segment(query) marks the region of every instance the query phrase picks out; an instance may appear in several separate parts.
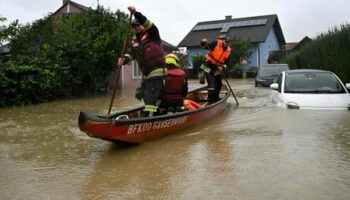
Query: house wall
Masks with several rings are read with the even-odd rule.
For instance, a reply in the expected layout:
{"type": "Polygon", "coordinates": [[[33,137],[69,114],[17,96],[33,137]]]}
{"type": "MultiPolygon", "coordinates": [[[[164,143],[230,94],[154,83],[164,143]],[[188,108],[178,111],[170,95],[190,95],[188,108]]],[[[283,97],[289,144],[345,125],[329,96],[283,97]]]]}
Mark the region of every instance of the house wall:
{"type": "MultiPolygon", "coordinates": [[[[141,79],[137,79],[133,78],[132,73],[133,75],[133,68],[134,62],[122,66],[119,76],[118,85],[117,83],[117,88],[121,89],[130,90],[134,91],[134,88],[138,87],[140,85],[141,79]]],[[[106,81],[108,82],[108,91],[113,91],[113,90],[115,87],[116,80],[116,76],[115,71],[114,71],[110,73],[108,77],[106,77],[106,81]]]]}
{"type": "MultiPolygon", "coordinates": [[[[262,43],[254,43],[251,48],[250,51],[251,51],[251,55],[247,62],[246,67],[245,65],[246,68],[253,67],[263,64],[267,64],[268,62],[269,52],[271,51],[275,51],[280,50],[280,45],[278,42],[274,29],[271,29],[269,33],[266,41],[262,43]]],[[[189,57],[189,64],[188,68],[191,69],[193,68],[193,62],[192,57],[196,55],[205,55],[207,52],[207,50],[199,47],[192,47],[187,49],[187,50],[189,57]]]]}
{"type": "Polygon", "coordinates": [[[138,87],[140,84],[141,80],[142,79],[133,77],[134,71],[133,72],[134,68],[135,61],[133,61],[133,62],[124,66],[123,66],[122,70],[123,69],[121,76],[121,82],[122,86],[121,87],[125,89],[132,89],[138,87]]]}
{"type": "Polygon", "coordinates": [[[260,46],[259,48],[259,43],[254,43],[256,44],[253,44],[249,51],[251,52],[251,55],[249,59],[248,58],[247,66],[245,67],[249,67],[258,66],[258,61],[260,46]]]}
{"type": "Polygon", "coordinates": [[[271,29],[265,42],[256,44],[253,48],[255,51],[255,52],[254,56],[250,57],[252,58],[252,61],[250,65],[247,66],[257,66],[263,64],[268,64],[268,60],[270,52],[271,51],[276,51],[280,50],[280,45],[276,36],[274,29],[271,29]]]}
{"type": "Polygon", "coordinates": [[[189,48],[187,49],[188,57],[189,58],[188,61],[189,64],[188,69],[193,69],[193,62],[192,57],[199,55],[205,55],[207,52],[207,50],[199,47],[191,47],[193,48],[189,48]]]}

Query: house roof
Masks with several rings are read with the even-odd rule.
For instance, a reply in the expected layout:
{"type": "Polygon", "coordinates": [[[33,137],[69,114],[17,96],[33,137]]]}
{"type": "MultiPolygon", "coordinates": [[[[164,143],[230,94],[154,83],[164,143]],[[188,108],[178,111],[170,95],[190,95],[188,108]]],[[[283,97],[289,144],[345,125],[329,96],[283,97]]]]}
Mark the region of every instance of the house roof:
{"type": "Polygon", "coordinates": [[[297,42],[293,42],[289,43],[286,43],[286,50],[291,50],[299,43],[297,42]]]}
{"type": "Polygon", "coordinates": [[[69,3],[73,5],[79,9],[84,12],[88,12],[90,9],[90,7],[87,7],[85,6],[70,0],[69,0],[65,2],[61,7],[56,10],[53,14],[54,15],[62,9],[65,5],[69,3]]]}
{"type": "Polygon", "coordinates": [[[300,49],[313,40],[307,36],[306,36],[298,43],[297,44],[294,48],[293,48],[290,50],[296,51],[300,49]]]}
{"type": "Polygon", "coordinates": [[[175,46],[163,40],[162,39],[162,44],[164,47],[165,48],[171,51],[174,51],[179,49],[175,46]]]}
{"type": "Polygon", "coordinates": [[[88,10],[89,12],[90,7],[86,7],[86,6],[80,4],[73,1],[70,1],[72,4],[87,12],[88,10]]]}
{"type": "Polygon", "coordinates": [[[278,40],[281,45],[285,45],[285,40],[283,34],[277,15],[273,14],[274,15],[253,16],[255,17],[238,18],[221,20],[200,22],[195,25],[192,29],[178,45],[178,47],[182,47],[199,46],[201,38],[206,38],[210,41],[216,40],[219,36],[223,34],[232,38],[238,38],[255,43],[264,42],[266,39],[272,27],[275,32],[276,36],[278,40]]]}

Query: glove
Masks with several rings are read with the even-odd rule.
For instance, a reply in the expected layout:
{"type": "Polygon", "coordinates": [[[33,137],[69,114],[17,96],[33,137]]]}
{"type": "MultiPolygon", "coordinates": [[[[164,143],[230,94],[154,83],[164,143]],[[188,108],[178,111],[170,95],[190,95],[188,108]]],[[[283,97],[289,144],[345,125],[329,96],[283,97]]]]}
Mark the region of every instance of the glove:
{"type": "Polygon", "coordinates": [[[123,58],[119,58],[117,64],[118,62],[118,66],[121,66],[125,64],[125,59],[123,58]]]}
{"type": "Polygon", "coordinates": [[[128,6],[128,9],[132,15],[133,14],[136,12],[136,8],[133,6],[128,6]]]}
{"type": "Polygon", "coordinates": [[[141,101],[143,97],[143,91],[142,87],[138,87],[137,89],[136,87],[135,98],[141,101]]]}
{"type": "Polygon", "coordinates": [[[206,47],[208,43],[208,42],[206,38],[203,38],[201,41],[201,45],[202,47],[206,47]]]}

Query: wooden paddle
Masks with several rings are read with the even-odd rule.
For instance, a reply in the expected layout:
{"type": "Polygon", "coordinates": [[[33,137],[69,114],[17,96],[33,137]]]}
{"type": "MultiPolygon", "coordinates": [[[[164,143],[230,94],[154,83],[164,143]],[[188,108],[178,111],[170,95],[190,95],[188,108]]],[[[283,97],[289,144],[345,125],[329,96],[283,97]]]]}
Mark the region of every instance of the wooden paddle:
{"type": "Polygon", "coordinates": [[[226,78],[224,71],[222,69],[221,74],[224,79],[225,79],[226,83],[228,86],[233,96],[236,101],[237,105],[239,105],[239,103],[236,97],[236,96],[233,91],[229,83],[226,78]]]}
{"type": "MultiPolygon", "coordinates": [[[[114,87],[112,96],[109,107],[108,112],[108,116],[111,112],[111,110],[113,103],[117,87],[119,81],[120,73],[122,66],[122,65],[119,66],[117,62],[116,73],[115,71],[116,76],[115,87],[114,87]]],[[[127,29],[126,30],[126,34],[124,40],[122,49],[120,58],[121,57],[125,54],[126,46],[127,40],[128,42],[128,37],[131,25],[132,19],[132,13],[130,13],[130,17],[128,23],[127,29]]]]}

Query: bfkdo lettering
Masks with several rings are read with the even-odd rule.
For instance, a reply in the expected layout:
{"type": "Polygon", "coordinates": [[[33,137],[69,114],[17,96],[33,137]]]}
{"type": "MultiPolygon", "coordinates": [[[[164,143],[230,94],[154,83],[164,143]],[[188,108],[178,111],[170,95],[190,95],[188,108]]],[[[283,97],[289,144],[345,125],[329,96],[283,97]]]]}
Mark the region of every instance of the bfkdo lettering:
{"type": "Polygon", "coordinates": [[[140,133],[155,130],[172,127],[172,126],[179,125],[185,123],[188,117],[189,116],[184,116],[182,117],[173,119],[169,119],[165,120],[152,122],[140,123],[132,125],[129,125],[127,133],[128,134],[140,133]]]}

